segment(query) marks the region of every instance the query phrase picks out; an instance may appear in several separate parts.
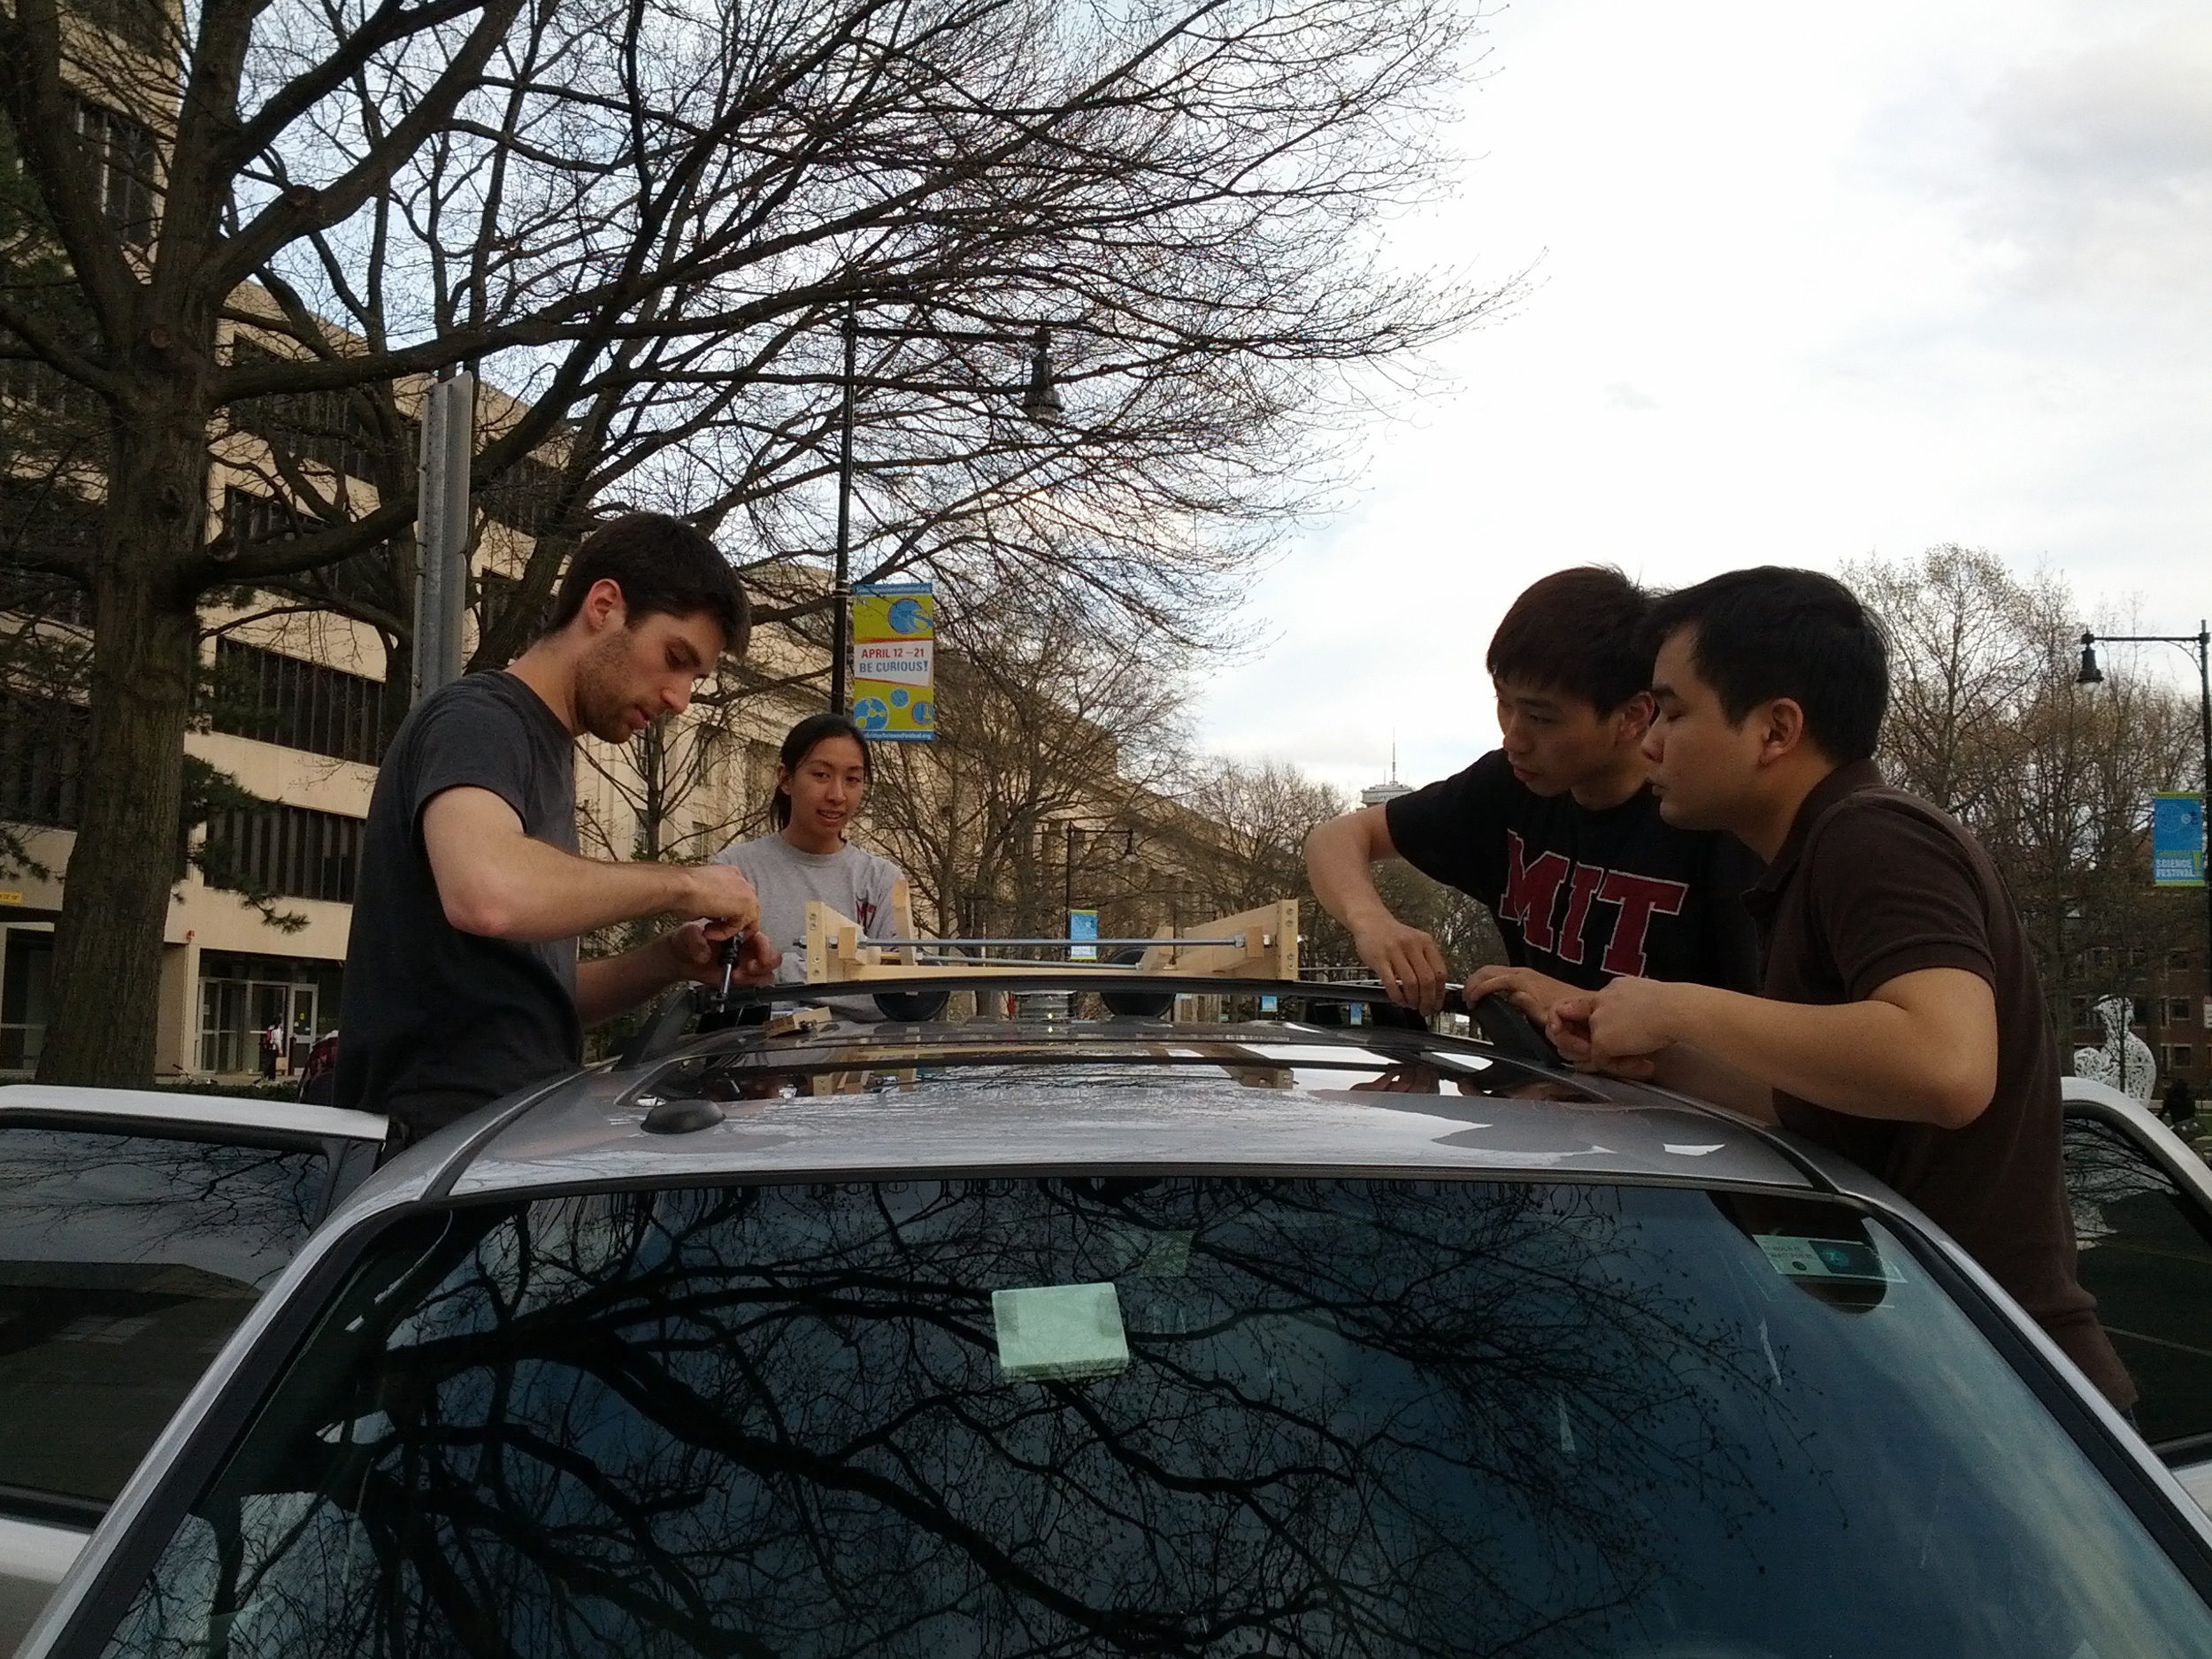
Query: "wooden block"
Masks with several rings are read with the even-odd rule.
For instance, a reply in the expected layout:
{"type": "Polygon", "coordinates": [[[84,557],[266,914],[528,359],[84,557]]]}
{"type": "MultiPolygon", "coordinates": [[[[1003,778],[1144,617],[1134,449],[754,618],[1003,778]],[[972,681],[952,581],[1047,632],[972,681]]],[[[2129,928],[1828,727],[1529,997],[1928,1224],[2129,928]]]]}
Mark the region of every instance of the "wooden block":
{"type": "Polygon", "coordinates": [[[831,1023],[833,1016],[829,1010],[823,1008],[807,1008],[774,1014],[764,1025],[764,1035],[771,1038],[824,1026],[831,1023]]]}
{"type": "MultiPolygon", "coordinates": [[[[905,877],[895,879],[892,898],[891,933],[898,938],[913,939],[918,936],[913,918],[910,884],[905,877]]],[[[916,953],[910,949],[890,953],[900,964],[910,966],[918,964],[916,953]]]]}
{"type": "Polygon", "coordinates": [[[1180,936],[1203,939],[1243,935],[1243,946],[1178,944],[1165,929],[1155,936],[1163,941],[1148,949],[1141,965],[1141,972],[1172,972],[1226,977],[1295,980],[1298,970],[1297,901],[1286,899],[1180,929],[1180,936]]]}

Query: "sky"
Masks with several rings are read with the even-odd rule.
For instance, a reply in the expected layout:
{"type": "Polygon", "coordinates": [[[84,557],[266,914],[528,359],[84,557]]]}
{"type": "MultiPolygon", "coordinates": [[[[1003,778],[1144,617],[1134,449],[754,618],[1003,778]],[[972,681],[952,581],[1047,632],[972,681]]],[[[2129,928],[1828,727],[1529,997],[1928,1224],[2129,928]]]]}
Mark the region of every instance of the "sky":
{"type": "MultiPolygon", "coordinates": [[[[1194,713],[1200,746],[1243,759],[1283,759],[1351,792],[1386,776],[1394,733],[1400,777],[1415,783],[1448,773],[1496,743],[1483,649],[1512,596],[1547,570],[1607,561],[1652,584],[1679,585],[1740,565],[1909,557],[1943,541],[1985,548],[2025,575],[2045,568],[2066,579],[2088,611],[2131,611],[2143,633],[2193,633],[2212,608],[2212,6],[2162,0],[1864,0],[1851,8],[1744,0],[1519,0],[1489,16],[1483,58],[1452,138],[1463,158],[1451,196],[1392,227],[1392,256],[1413,266],[1467,268],[1494,281],[1531,268],[1527,294],[1509,314],[1437,353],[1444,393],[1395,405],[1359,434],[1365,465],[1337,511],[1302,527],[1255,588],[1242,619],[1247,649],[1207,679],[1194,713]]],[[[2193,688],[2193,664],[2163,650],[2173,675],[2193,688]]]]}

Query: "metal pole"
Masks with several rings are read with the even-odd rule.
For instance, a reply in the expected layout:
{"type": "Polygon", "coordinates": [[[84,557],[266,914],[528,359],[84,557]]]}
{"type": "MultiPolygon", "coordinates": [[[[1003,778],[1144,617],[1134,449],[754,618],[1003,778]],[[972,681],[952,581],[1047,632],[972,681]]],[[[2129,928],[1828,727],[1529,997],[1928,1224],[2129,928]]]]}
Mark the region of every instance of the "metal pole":
{"type": "Polygon", "coordinates": [[[463,372],[431,385],[423,407],[419,437],[417,532],[418,568],[411,702],[460,677],[464,663],[467,565],[469,478],[472,450],[473,376],[463,372]]]}
{"type": "MultiPolygon", "coordinates": [[[[2204,765],[2199,818],[2207,839],[2204,875],[2207,913],[2206,1000],[2200,1002],[2200,1023],[2201,1028],[2205,1010],[2212,1005],[2212,817],[2207,814],[2212,808],[2212,625],[2201,618],[2196,642],[2200,680],[2200,732],[2204,765]]],[[[2212,1041],[2202,1028],[2198,1036],[2212,1041]]]]}
{"type": "Polygon", "coordinates": [[[445,445],[444,496],[440,514],[444,572],[440,685],[461,678],[465,662],[465,625],[470,520],[469,493],[472,447],[474,376],[464,369],[447,380],[443,432],[445,445]]]}
{"type": "Polygon", "coordinates": [[[418,570],[415,598],[411,703],[444,682],[440,675],[445,568],[442,552],[441,518],[445,498],[444,478],[447,451],[443,434],[446,399],[444,381],[431,383],[421,411],[419,436],[418,512],[416,525],[418,570]]]}
{"type": "Polygon", "coordinates": [[[835,553],[830,710],[844,714],[848,704],[848,637],[849,630],[849,545],[856,363],[857,326],[855,311],[849,308],[843,325],[843,362],[836,549],[835,553]]]}

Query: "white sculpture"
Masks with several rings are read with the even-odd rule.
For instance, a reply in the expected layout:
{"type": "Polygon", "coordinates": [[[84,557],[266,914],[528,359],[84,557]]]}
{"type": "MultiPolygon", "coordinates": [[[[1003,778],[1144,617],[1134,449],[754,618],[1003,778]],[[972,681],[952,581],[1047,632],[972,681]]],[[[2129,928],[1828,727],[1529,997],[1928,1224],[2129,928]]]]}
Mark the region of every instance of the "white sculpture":
{"type": "Polygon", "coordinates": [[[2107,1033],[2102,1046],[2078,1048],[2073,1056],[2074,1075],[2110,1086],[2147,1106],[2155,1085],[2155,1060],[2148,1043],[2128,1028],[2131,1009],[2130,998],[2116,995],[2099,998],[2093,1009],[2107,1033]]]}

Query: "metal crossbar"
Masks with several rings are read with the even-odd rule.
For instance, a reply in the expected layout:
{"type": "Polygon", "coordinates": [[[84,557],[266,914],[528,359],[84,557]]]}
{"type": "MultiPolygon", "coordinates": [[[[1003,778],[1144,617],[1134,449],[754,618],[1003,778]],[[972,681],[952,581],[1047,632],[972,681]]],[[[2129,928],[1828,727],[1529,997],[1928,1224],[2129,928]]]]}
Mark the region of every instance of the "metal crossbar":
{"type": "Polygon", "coordinates": [[[1248,935],[1241,933],[1221,937],[1164,936],[1087,939],[1047,938],[888,938],[864,937],[857,941],[861,946],[910,951],[922,946],[983,949],[997,947],[1041,948],[1200,947],[1216,946],[1244,949],[1248,935]]]}

